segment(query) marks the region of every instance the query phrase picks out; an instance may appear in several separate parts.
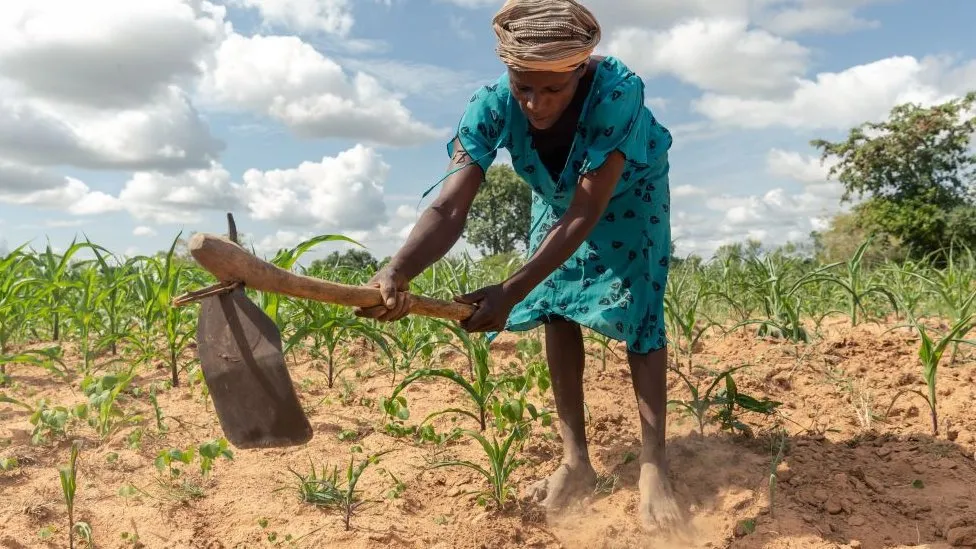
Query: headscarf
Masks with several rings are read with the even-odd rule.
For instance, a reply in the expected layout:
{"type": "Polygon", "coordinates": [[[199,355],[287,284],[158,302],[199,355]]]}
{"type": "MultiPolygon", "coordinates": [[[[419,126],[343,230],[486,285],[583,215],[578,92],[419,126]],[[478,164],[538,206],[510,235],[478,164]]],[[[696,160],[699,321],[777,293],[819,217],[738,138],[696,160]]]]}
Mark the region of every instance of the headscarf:
{"type": "Polygon", "coordinates": [[[505,64],[517,70],[534,71],[568,72],[573,70],[590,57],[601,38],[601,27],[591,12],[575,0],[507,0],[493,19],[493,26],[498,39],[496,52],[505,64]]]}

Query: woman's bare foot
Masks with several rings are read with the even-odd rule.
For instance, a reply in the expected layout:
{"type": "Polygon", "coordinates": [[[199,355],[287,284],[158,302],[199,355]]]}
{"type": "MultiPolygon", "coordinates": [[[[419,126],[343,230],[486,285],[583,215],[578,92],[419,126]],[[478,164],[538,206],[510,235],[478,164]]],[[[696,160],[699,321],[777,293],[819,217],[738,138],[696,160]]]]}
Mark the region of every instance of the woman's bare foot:
{"type": "Polygon", "coordinates": [[[591,492],[595,486],[597,475],[590,464],[571,466],[564,463],[559,466],[548,478],[538,481],[528,488],[528,495],[530,499],[540,502],[542,506],[550,510],[555,510],[563,507],[573,500],[591,492]]]}
{"type": "Polygon", "coordinates": [[[666,473],[666,469],[656,460],[642,460],[639,482],[640,503],[639,508],[639,517],[643,527],[649,530],[672,532],[681,524],[682,516],[677,504],[666,473]]]}

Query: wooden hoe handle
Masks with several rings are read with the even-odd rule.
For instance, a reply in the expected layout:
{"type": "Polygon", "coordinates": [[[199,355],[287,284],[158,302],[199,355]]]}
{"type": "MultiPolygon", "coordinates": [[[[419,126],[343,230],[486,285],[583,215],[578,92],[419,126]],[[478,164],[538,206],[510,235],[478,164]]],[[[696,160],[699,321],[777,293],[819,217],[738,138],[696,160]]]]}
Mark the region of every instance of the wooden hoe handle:
{"type": "MultiPolygon", "coordinates": [[[[222,282],[240,282],[245,286],[256,290],[341,305],[357,307],[371,307],[381,305],[383,301],[378,288],[340,284],[291,272],[255,256],[239,245],[221,236],[197,232],[189,240],[188,247],[191,254],[198,263],[222,282]]],[[[457,321],[466,320],[475,310],[476,306],[408,294],[409,313],[457,321]]]]}

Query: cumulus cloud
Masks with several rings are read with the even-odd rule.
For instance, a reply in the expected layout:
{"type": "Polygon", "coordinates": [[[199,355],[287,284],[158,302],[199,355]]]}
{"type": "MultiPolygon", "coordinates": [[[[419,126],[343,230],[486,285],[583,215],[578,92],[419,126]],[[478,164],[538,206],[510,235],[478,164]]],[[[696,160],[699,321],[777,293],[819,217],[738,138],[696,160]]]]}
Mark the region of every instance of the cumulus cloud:
{"type": "Polygon", "coordinates": [[[223,10],[201,0],[150,0],[135,2],[108,0],[92,4],[54,0],[11,0],[0,5],[0,158],[41,166],[68,165],[92,169],[145,169],[178,170],[205,166],[221,152],[223,144],[213,136],[181,86],[199,74],[207,53],[224,35],[223,10]]]}
{"type": "Polygon", "coordinates": [[[819,157],[799,154],[798,152],[772,148],[767,155],[767,172],[776,177],[792,179],[802,183],[813,184],[827,182],[830,168],[835,164],[837,160],[829,160],[822,162],[819,157]]]}
{"type": "Polygon", "coordinates": [[[614,33],[606,46],[608,53],[629,60],[629,66],[646,77],[668,73],[685,82],[709,91],[734,94],[779,95],[792,90],[798,77],[804,73],[810,51],[797,43],[783,39],[761,29],[750,29],[746,19],[695,19],[677,25],[664,32],[638,28],[627,28],[614,33]]]}
{"type": "Polygon", "coordinates": [[[857,15],[858,10],[871,4],[877,4],[892,1],[890,0],[795,0],[787,1],[769,2],[770,8],[759,14],[756,21],[766,28],[781,35],[792,35],[804,33],[817,32],[836,34],[871,28],[876,28],[881,24],[877,21],[863,18],[857,15]]]}
{"type": "Polygon", "coordinates": [[[190,81],[201,73],[201,62],[229,31],[224,22],[224,9],[200,0],[100,0],[96,2],[75,2],[60,0],[5,0],[0,8],[0,74],[20,85],[25,95],[98,108],[126,108],[139,107],[159,96],[167,97],[172,83],[190,81]]]}
{"type": "Polygon", "coordinates": [[[223,42],[216,54],[216,64],[202,82],[201,90],[214,108],[236,107],[264,114],[286,125],[294,132],[304,137],[336,137],[359,140],[370,144],[409,145],[442,137],[445,133],[416,120],[396,96],[381,86],[375,78],[360,72],[348,78],[338,63],[324,56],[308,44],[293,36],[261,36],[245,37],[235,34],[223,42]]]}
{"type": "MultiPolygon", "coordinates": [[[[877,21],[864,19],[858,16],[858,11],[867,6],[892,1],[888,0],[658,0],[651,2],[644,0],[587,0],[585,4],[608,30],[632,25],[639,21],[642,27],[660,29],[692,18],[747,18],[755,24],[778,34],[791,34],[819,32],[836,33],[878,26],[877,21]]],[[[438,0],[466,8],[499,8],[503,0],[438,0]]]]}
{"type": "Polygon", "coordinates": [[[156,235],[157,231],[151,227],[145,226],[136,226],[133,231],[133,235],[139,237],[151,237],[156,235]]]}
{"type": "Polygon", "coordinates": [[[173,171],[205,166],[223,150],[223,142],[213,137],[207,125],[182,91],[172,86],[166,95],[154,103],[138,108],[107,111],[72,105],[55,105],[44,101],[29,99],[0,99],[0,157],[40,166],[70,165],[91,169],[155,169],[173,171]]]}
{"type": "Polygon", "coordinates": [[[119,199],[127,211],[138,220],[157,224],[178,223],[190,223],[199,221],[201,212],[218,209],[228,211],[242,206],[243,202],[240,192],[240,185],[233,183],[229,172],[221,166],[214,165],[206,169],[191,170],[178,174],[165,174],[157,172],[136,172],[120,192],[119,199]]]}
{"type": "Polygon", "coordinates": [[[119,210],[121,206],[116,198],[99,191],[94,191],[78,179],[61,176],[35,168],[0,162],[0,202],[17,205],[35,206],[39,208],[60,210],[76,215],[94,215],[119,210]]]}
{"type": "Polygon", "coordinates": [[[385,220],[386,212],[383,197],[383,187],[389,167],[373,149],[358,145],[333,157],[325,157],[319,162],[304,162],[296,168],[279,170],[248,170],[243,177],[244,182],[242,190],[246,205],[255,219],[272,222],[276,224],[321,229],[370,230],[385,220]]]}
{"type": "Polygon", "coordinates": [[[721,246],[756,238],[768,247],[806,240],[812,231],[822,230],[830,218],[846,209],[840,202],[843,190],[840,183],[828,177],[829,163],[822,166],[819,157],[773,148],[766,155],[765,171],[782,185],[758,194],[750,195],[714,194],[698,186],[682,185],[673,188],[672,230],[679,255],[696,254],[708,256],[721,246]],[[783,183],[800,184],[799,190],[790,192],[783,183]]]}
{"type": "Polygon", "coordinates": [[[888,58],[852,67],[840,72],[826,72],[818,74],[814,80],[803,79],[788,98],[781,100],[708,93],[693,103],[693,108],[716,122],[726,126],[755,129],[777,127],[800,129],[832,129],[845,130],[866,120],[884,119],[895,105],[908,102],[932,104],[950,99],[955,95],[947,83],[959,84],[955,81],[968,67],[946,69],[945,61],[932,58],[920,60],[910,56],[888,58]]]}
{"type": "Polygon", "coordinates": [[[334,34],[344,37],[348,35],[354,23],[354,19],[350,0],[231,0],[231,4],[254,9],[259,13],[267,26],[298,32],[320,32],[334,34]]]}

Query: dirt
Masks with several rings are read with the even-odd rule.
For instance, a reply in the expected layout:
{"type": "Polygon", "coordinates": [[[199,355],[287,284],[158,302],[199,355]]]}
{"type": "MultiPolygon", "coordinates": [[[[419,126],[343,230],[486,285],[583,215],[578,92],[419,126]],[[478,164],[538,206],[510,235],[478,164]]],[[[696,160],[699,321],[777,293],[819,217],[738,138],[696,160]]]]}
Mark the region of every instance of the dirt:
{"type": "MultiPolygon", "coordinates": [[[[377,366],[359,341],[346,348],[361,376],[347,370],[352,389],[326,388],[325,377],[306,357],[289,358],[292,376],[316,434],[305,446],[262,450],[233,450],[233,460],[219,459],[205,478],[194,461],[182,475],[200,486],[194,495],[165,488],[175,484],[153,466],[159,450],[185,447],[223,436],[212,407],[197,384],[158,393],[168,432],[159,433],[148,397],[123,397],[122,409],[143,414],[141,443],[133,448],[128,437],[135,427],[125,424],[103,441],[88,425],[73,426],[68,436],[43,445],[30,445],[29,414],[16,406],[0,404],[0,457],[17,457],[20,466],[0,474],[0,548],[66,547],[67,516],[57,469],[68,460],[71,439],[84,442],[78,460],[75,519],[90,524],[97,547],[255,547],[594,548],[665,547],[792,548],[971,547],[976,545],[976,410],[975,359],[963,349],[953,365],[945,359],[938,378],[940,433],[934,437],[927,403],[913,392],[899,398],[883,418],[895,394],[907,389],[926,391],[917,359],[917,339],[907,332],[869,324],[853,328],[837,322],[827,326],[825,338],[807,347],[759,339],[745,333],[707,337],[694,357],[694,379],[708,379],[704,370],[751,364],[735,375],[739,392],[783,402],[776,416],[741,414],[753,436],[721,432],[713,422],[699,435],[697,422],[675,410],[669,414],[668,453],[675,492],[689,518],[687,531],[679,538],[641,531],[636,519],[639,436],[635,402],[626,363],[611,355],[603,369],[597,355],[589,358],[585,382],[592,458],[598,473],[617,480],[561,515],[550,516],[523,497],[504,511],[486,510],[467,492],[488,487],[472,470],[455,468],[424,469],[436,453],[486,464],[483,450],[469,438],[439,447],[385,434],[378,402],[391,391],[390,373],[377,366]],[[337,464],[343,473],[355,445],[367,452],[393,450],[364,471],[358,487],[371,502],[355,510],[347,532],[341,511],[316,507],[299,500],[295,473],[337,464]],[[384,471],[392,472],[405,486],[393,495],[394,482],[384,471]],[[129,484],[139,489],[124,495],[119,489],[129,484]]],[[[42,397],[62,406],[85,401],[76,378],[60,383],[44,371],[24,367],[11,370],[15,385],[6,394],[32,403],[42,397]]],[[[537,427],[520,457],[527,460],[512,476],[518,492],[557,467],[561,445],[552,428],[537,427]]],[[[440,381],[417,383],[407,391],[413,425],[432,411],[467,405],[457,387],[440,381]]],[[[494,345],[495,365],[513,361],[516,336],[507,334],[494,345]]],[[[135,383],[144,389],[168,378],[168,369],[145,370],[135,383]]],[[[676,374],[670,373],[670,398],[687,398],[689,394],[676,374]]],[[[438,359],[466,373],[464,359],[454,355],[438,359]]],[[[471,418],[461,418],[458,426],[476,428],[471,418]]],[[[439,433],[452,422],[445,417],[437,421],[439,433]]]]}

